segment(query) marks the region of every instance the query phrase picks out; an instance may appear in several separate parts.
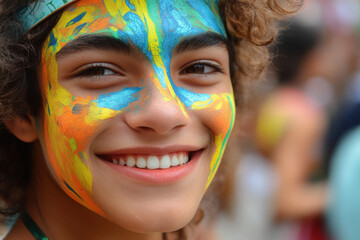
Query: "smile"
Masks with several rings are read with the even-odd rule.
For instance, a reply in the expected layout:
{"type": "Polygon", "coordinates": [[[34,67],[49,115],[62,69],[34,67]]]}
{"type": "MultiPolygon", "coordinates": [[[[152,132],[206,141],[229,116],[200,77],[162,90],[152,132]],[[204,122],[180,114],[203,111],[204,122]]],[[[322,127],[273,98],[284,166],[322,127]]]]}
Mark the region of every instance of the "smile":
{"type": "Polygon", "coordinates": [[[177,153],[166,154],[158,156],[154,155],[122,155],[106,156],[102,156],[103,159],[116,165],[146,169],[167,169],[171,167],[181,166],[189,162],[189,158],[190,152],[175,152],[177,153]]]}
{"type": "Polygon", "coordinates": [[[184,178],[193,172],[198,168],[201,157],[206,148],[177,146],[170,146],[172,147],[158,148],[138,148],[122,149],[112,152],[97,154],[96,155],[98,159],[102,160],[101,162],[105,164],[111,172],[115,172],[120,175],[136,181],[144,182],[150,184],[164,184],[176,182],[184,178]]]}

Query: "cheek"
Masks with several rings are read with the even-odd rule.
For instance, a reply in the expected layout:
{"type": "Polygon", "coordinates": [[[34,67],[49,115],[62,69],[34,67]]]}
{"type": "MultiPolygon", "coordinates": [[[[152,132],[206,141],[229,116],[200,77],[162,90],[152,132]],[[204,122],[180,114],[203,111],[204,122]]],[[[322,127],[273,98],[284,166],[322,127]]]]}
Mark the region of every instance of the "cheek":
{"type": "Polygon", "coordinates": [[[215,151],[213,156],[211,160],[210,171],[206,187],[208,187],[213,179],[216,173],[219,166],[229,137],[234,124],[235,116],[235,107],[233,98],[233,94],[225,94],[220,96],[215,102],[215,109],[216,113],[212,116],[210,121],[213,127],[215,135],[215,151]]]}
{"type": "Polygon", "coordinates": [[[66,89],[60,85],[54,76],[56,71],[49,71],[49,69],[54,69],[50,63],[43,70],[43,86],[45,98],[44,107],[44,135],[46,148],[49,162],[56,175],[58,181],[66,193],[81,204],[102,215],[102,212],[92,200],[92,190],[93,178],[90,168],[92,162],[88,159],[93,157],[89,148],[92,140],[106,123],[106,120],[110,119],[121,113],[123,109],[133,102],[137,101],[140,88],[125,88],[120,91],[96,97],[78,97],[74,96],[66,89]]]}
{"type": "Polygon", "coordinates": [[[196,113],[200,118],[203,123],[213,134],[213,142],[212,155],[210,167],[210,173],[208,177],[207,184],[206,188],[209,186],[220,164],[222,156],[224,152],[226,144],[234,124],[235,116],[235,108],[233,94],[227,93],[223,93],[221,94],[215,94],[207,95],[206,100],[204,95],[200,98],[205,98],[202,100],[193,101],[190,107],[192,110],[196,111],[196,113]]]}
{"type": "Polygon", "coordinates": [[[113,117],[120,113],[120,110],[112,109],[101,106],[102,100],[87,97],[77,97],[73,96],[64,88],[60,85],[55,77],[57,70],[50,64],[43,64],[43,83],[44,97],[44,131],[45,150],[47,153],[47,160],[52,169],[55,174],[55,178],[65,192],[76,201],[103,216],[102,212],[92,200],[92,191],[93,177],[90,168],[91,161],[89,161],[89,147],[91,140],[105,120],[113,117]]]}
{"type": "Polygon", "coordinates": [[[48,155],[48,160],[56,175],[57,180],[65,192],[71,197],[83,205],[101,214],[101,212],[91,200],[92,184],[93,180],[89,165],[88,157],[86,148],[96,128],[96,124],[88,124],[86,120],[87,116],[86,112],[89,111],[88,99],[74,99],[67,95],[65,91],[61,92],[61,88],[53,90],[47,90],[45,107],[44,124],[44,132],[46,148],[48,155]]]}

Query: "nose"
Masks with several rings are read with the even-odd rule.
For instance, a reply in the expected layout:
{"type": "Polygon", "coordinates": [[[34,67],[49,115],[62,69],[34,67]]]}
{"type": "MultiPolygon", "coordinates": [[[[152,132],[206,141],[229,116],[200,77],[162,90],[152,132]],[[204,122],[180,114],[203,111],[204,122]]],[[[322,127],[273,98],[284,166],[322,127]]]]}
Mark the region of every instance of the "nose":
{"type": "Polygon", "coordinates": [[[128,126],[137,131],[155,133],[162,135],[168,134],[187,125],[189,121],[189,117],[181,102],[171,95],[168,89],[159,89],[162,87],[156,87],[153,83],[149,83],[143,91],[147,94],[141,95],[137,109],[126,114],[125,119],[128,126]]]}

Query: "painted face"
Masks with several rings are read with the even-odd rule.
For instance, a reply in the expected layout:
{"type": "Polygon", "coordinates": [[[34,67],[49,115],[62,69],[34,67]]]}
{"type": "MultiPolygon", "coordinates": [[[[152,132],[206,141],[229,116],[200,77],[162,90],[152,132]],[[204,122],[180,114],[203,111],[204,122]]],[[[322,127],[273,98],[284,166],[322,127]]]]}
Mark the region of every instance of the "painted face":
{"type": "Polygon", "coordinates": [[[138,224],[142,225],[141,231],[172,231],[184,226],[193,216],[204,193],[216,172],[234,121],[234,103],[230,78],[228,54],[225,42],[226,36],[216,1],[180,0],[169,1],[89,0],[80,0],[69,6],[51,32],[43,47],[42,78],[42,87],[44,94],[44,114],[41,140],[47,162],[54,178],[67,194],[82,205],[128,229],[139,229],[138,224]]]}

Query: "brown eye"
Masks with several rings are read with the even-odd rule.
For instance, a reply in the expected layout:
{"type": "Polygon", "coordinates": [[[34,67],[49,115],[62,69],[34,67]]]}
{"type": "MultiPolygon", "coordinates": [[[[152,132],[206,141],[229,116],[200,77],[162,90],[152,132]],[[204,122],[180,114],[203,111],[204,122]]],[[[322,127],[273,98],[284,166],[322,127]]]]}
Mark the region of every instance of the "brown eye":
{"type": "Polygon", "coordinates": [[[100,66],[96,66],[84,70],[77,74],[77,76],[104,76],[117,74],[115,72],[108,68],[100,66]]]}
{"type": "Polygon", "coordinates": [[[80,67],[76,71],[71,77],[81,88],[86,89],[105,89],[117,86],[123,85],[127,80],[126,72],[121,69],[120,67],[115,64],[108,63],[104,63],[98,62],[100,63],[91,63],[80,67]]]}
{"type": "Polygon", "coordinates": [[[196,62],[191,65],[184,68],[180,73],[183,74],[190,74],[203,75],[210,74],[218,72],[222,72],[220,68],[212,63],[212,61],[206,61],[205,63],[201,62],[196,62]]]}
{"type": "Polygon", "coordinates": [[[183,70],[185,71],[182,72],[186,73],[190,73],[201,74],[205,73],[205,65],[203,64],[196,64],[194,65],[189,67],[183,70]]]}

